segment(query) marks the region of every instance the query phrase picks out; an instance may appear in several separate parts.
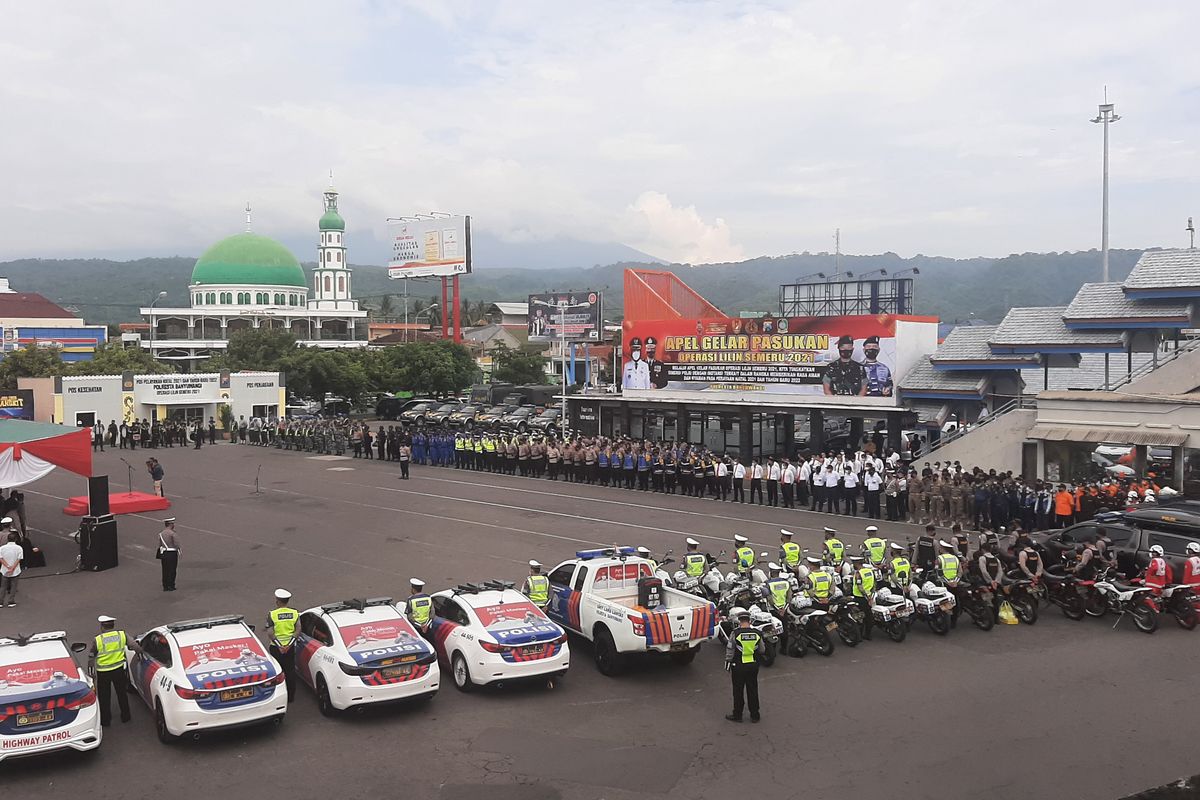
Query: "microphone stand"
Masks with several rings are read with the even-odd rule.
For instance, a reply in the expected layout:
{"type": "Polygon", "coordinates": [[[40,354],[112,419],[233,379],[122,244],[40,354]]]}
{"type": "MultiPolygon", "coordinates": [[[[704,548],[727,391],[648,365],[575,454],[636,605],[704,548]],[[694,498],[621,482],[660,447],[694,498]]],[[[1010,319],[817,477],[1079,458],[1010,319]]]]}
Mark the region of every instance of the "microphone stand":
{"type": "Polygon", "coordinates": [[[128,491],[132,496],[132,478],[133,468],[131,464],[123,457],[119,457],[122,462],[126,464],[128,471],[128,491]]]}

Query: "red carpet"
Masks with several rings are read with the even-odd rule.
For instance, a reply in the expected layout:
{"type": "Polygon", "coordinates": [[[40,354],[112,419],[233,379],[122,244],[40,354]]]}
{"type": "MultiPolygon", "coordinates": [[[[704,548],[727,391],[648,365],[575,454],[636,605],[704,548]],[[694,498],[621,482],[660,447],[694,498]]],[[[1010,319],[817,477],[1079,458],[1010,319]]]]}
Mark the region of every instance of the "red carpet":
{"type": "MultiPolygon", "coordinates": [[[[166,510],[170,508],[170,502],[165,498],[141,492],[111,493],[109,497],[110,511],[114,515],[166,510]]],[[[68,503],[64,509],[64,513],[75,516],[83,516],[88,514],[89,506],[87,496],[70,497],[68,503]]]]}

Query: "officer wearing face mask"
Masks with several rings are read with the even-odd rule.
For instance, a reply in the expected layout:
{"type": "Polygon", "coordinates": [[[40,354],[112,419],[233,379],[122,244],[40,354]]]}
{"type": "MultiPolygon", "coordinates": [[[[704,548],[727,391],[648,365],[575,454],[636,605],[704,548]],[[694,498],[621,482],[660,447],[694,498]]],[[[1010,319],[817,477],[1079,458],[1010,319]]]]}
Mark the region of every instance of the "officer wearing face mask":
{"type": "Polygon", "coordinates": [[[877,360],[880,353],[880,338],[876,336],[870,336],[864,341],[863,350],[865,359],[862,366],[866,373],[867,395],[888,397],[892,396],[894,383],[892,374],[888,366],[877,360]]]}
{"type": "Polygon", "coordinates": [[[862,364],[853,360],[854,340],[851,335],[842,335],[837,342],[839,358],[827,364],[822,380],[825,395],[867,396],[867,374],[862,364]]]}
{"type": "Polygon", "coordinates": [[[627,389],[651,389],[649,366],[642,359],[642,342],[640,337],[633,337],[630,342],[630,360],[624,364],[622,379],[622,388],[627,389]]]}

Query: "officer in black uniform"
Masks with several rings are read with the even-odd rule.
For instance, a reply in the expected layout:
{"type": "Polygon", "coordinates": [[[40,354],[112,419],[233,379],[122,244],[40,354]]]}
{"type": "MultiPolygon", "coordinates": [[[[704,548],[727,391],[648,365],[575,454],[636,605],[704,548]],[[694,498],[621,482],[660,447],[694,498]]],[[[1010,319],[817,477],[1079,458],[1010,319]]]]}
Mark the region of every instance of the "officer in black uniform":
{"type": "Polygon", "coordinates": [[[854,340],[851,335],[844,335],[839,338],[837,345],[840,359],[827,364],[822,381],[825,395],[866,396],[868,387],[867,374],[862,364],[853,360],[854,340]]]}
{"type": "Polygon", "coordinates": [[[667,367],[663,362],[656,357],[657,341],[655,337],[649,335],[645,341],[646,356],[645,361],[649,369],[651,385],[656,389],[665,388],[668,382],[667,367]]]}

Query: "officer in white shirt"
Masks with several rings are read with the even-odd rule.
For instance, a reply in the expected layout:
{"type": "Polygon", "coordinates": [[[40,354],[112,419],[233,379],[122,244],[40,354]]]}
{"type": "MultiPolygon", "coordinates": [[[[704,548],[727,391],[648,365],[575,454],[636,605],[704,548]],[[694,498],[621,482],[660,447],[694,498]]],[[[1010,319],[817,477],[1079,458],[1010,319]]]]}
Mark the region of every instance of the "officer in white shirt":
{"type": "Polygon", "coordinates": [[[715,466],[715,478],[716,476],[721,501],[728,501],[729,490],[728,467],[724,458],[717,458],[715,466]]]}
{"type": "Polygon", "coordinates": [[[794,492],[796,476],[796,468],[790,463],[788,459],[784,459],[783,466],[781,473],[781,483],[783,506],[785,508],[794,508],[794,492]]]}
{"type": "Polygon", "coordinates": [[[884,480],[883,475],[877,471],[874,462],[868,462],[861,479],[865,494],[865,504],[867,516],[872,519],[880,519],[880,504],[884,480]]]}
{"type": "Polygon", "coordinates": [[[746,475],[746,468],[739,460],[734,462],[733,469],[733,501],[738,502],[745,503],[745,498],[744,483],[746,475]]]}
{"type": "Polygon", "coordinates": [[[842,494],[845,505],[844,514],[846,515],[857,516],[858,504],[859,477],[853,470],[851,466],[847,465],[842,484],[843,488],[842,494]]]}
{"type": "Polygon", "coordinates": [[[772,506],[778,506],[778,490],[781,471],[779,463],[773,458],[771,458],[766,477],[767,479],[767,505],[772,506]]]}
{"type": "Polygon", "coordinates": [[[835,514],[839,513],[840,505],[839,489],[840,481],[840,473],[837,468],[836,462],[826,462],[825,470],[821,478],[824,488],[823,502],[828,512],[835,514]]]}
{"type": "Polygon", "coordinates": [[[642,343],[640,337],[634,337],[630,342],[630,360],[625,363],[622,376],[622,389],[651,389],[651,384],[649,367],[642,359],[642,343]]]}
{"type": "Polygon", "coordinates": [[[755,494],[757,493],[760,506],[763,504],[763,491],[762,487],[763,471],[763,467],[754,458],[750,470],[751,483],[750,488],[750,504],[754,503],[755,494]]]}
{"type": "Polygon", "coordinates": [[[810,461],[805,459],[801,459],[797,467],[795,488],[797,503],[801,507],[809,505],[809,483],[812,473],[812,465],[810,461]]]}

